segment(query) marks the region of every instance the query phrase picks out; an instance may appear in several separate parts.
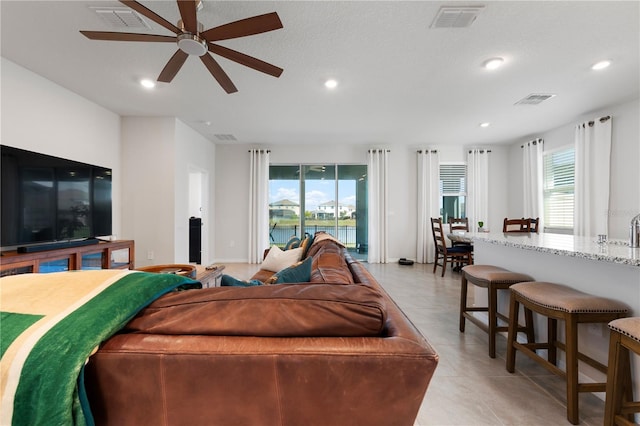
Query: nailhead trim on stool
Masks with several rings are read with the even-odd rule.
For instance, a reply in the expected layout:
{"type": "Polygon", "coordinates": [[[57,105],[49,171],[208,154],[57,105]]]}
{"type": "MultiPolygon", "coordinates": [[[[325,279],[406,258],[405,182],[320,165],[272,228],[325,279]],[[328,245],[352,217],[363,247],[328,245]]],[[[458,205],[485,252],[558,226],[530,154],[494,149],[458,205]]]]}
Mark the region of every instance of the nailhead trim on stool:
{"type": "Polygon", "coordinates": [[[588,294],[564,285],[545,282],[523,282],[511,286],[510,313],[506,367],[509,372],[513,373],[515,369],[516,350],[529,357],[553,373],[565,378],[567,397],[567,419],[573,424],[579,424],[578,392],[603,392],[606,388],[606,383],[578,383],[578,359],[606,374],[608,368],[596,360],[578,351],[578,323],[606,323],[627,316],[628,307],[621,302],[588,294]],[[532,311],[547,317],[548,337],[547,342],[518,343],[516,337],[518,316],[520,304],[526,311],[532,311]],[[565,321],[565,344],[557,340],[557,320],[565,321]],[[566,372],[557,367],[557,349],[564,350],[566,359],[566,372]],[[546,360],[536,353],[536,349],[548,349],[548,355],[546,360]]]}
{"type": "Polygon", "coordinates": [[[633,394],[633,381],[631,376],[630,357],[630,351],[636,354],[640,354],[640,317],[616,319],[609,323],[610,332],[609,367],[607,378],[606,397],[604,421],[604,426],[610,426],[622,424],[634,424],[634,413],[640,413],[640,401],[634,401],[633,394]]]}
{"type": "MultiPolygon", "coordinates": [[[[511,285],[520,282],[533,280],[533,278],[525,274],[510,271],[500,267],[489,265],[469,265],[462,268],[459,327],[460,332],[465,332],[465,318],[469,320],[487,333],[489,337],[489,356],[494,359],[496,355],[496,333],[507,330],[508,326],[498,326],[498,318],[508,323],[508,317],[497,310],[497,298],[498,290],[508,290],[511,285]],[[488,303],[486,307],[467,307],[468,282],[488,290],[488,303]],[[475,316],[471,312],[488,312],[488,325],[475,316]]],[[[533,341],[533,328],[531,316],[527,316],[527,326],[520,329],[527,332],[527,337],[533,341]]]]}

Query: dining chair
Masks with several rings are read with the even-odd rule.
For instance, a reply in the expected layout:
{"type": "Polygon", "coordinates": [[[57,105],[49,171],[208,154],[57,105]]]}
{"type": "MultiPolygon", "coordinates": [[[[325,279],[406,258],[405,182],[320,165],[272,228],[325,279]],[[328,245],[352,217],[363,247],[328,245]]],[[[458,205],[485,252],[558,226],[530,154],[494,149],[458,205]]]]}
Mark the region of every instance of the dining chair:
{"type": "Polygon", "coordinates": [[[453,267],[454,262],[460,264],[472,264],[472,246],[455,246],[447,247],[445,233],[442,222],[442,218],[431,218],[432,233],[435,245],[436,252],[435,252],[433,273],[435,273],[438,265],[443,267],[441,276],[444,276],[447,264],[449,261],[453,267]],[[440,259],[442,259],[442,263],[438,263],[440,259]]]}
{"type": "Polygon", "coordinates": [[[450,232],[453,233],[456,231],[464,231],[468,232],[469,231],[469,227],[468,218],[457,218],[449,217],[448,219],[449,229],[450,227],[450,232]]]}
{"type": "Polygon", "coordinates": [[[532,232],[537,233],[538,231],[538,225],[539,221],[538,218],[534,219],[530,218],[512,219],[505,218],[503,222],[503,233],[528,233],[532,232]]]}

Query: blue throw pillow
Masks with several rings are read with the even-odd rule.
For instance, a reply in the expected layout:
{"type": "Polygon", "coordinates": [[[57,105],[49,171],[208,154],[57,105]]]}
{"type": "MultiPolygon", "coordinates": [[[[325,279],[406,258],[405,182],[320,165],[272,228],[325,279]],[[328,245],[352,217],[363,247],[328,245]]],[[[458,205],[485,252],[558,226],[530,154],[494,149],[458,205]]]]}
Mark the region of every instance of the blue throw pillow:
{"type": "Polygon", "coordinates": [[[277,272],[270,280],[273,284],[292,283],[300,283],[309,282],[311,278],[312,263],[313,259],[312,258],[308,258],[303,261],[277,272]]]}
{"type": "Polygon", "coordinates": [[[221,286],[232,286],[245,287],[258,286],[263,284],[261,281],[257,280],[244,281],[235,278],[229,275],[223,274],[221,278],[221,286]]]}
{"type": "Polygon", "coordinates": [[[298,248],[300,245],[300,238],[299,238],[295,235],[291,237],[284,247],[283,251],[284,250],[286,250],[298,248]]]}

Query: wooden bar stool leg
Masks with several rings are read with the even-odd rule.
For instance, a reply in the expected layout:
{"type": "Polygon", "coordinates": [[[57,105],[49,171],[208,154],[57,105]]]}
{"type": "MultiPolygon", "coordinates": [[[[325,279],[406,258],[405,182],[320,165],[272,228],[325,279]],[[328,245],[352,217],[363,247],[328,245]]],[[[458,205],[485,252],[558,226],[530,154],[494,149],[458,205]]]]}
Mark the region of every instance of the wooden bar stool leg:
{"type": "Polygon", "coordinates": [[[496,339],[497,317],[497,290],[495,285],[490,284],[488,291],[489,295],[488,306],[488,323],[489,345],[489,355],[492,359],[496,357],[496,339]]]}
{"type": "Polygon", "coordinates": [[[604,419],[604,426],[615,426],[615,413],[620,412],[622,403],[621,392],[621,360],[623,349],[620,344],[620,335],[618,332],[611,330],[610,335],[610,342],[608,360],[609,358],[609,365],[607,375],[606,397],[604,419]]]}
{"type": "Polygon", "coordinates": [[[579,401],[578,394],[578,341],[577,318],[573,315],[568,314],[565,319],[565,327],[566,341],[565,345],[566,365],[567,393],[567,419],[574,425],[579,423],[579,416],[578,405],[579,401]]]}
{"type": "Polygon", "coordinates": [[[466,276],[463,271],[461,281],[460,309],[459,326],[459,332],[465,332],[465,315],[464,315],[467,310],[467,298],[468,284],[466,276]]]}
{"type": "MultiPolygon", "coordinates": [[[[621,406],[629,403],[633,403],[634,399],[633,394],[633,383],[631,375],[630,352],[628,348],[624,346],[621,346],[621,360],[620,375],[622,376],[620,379],[621,384],[621,389],[619,390],[621,399],[622,399],[621,406]]],[[[632,412],[626,415],[621,415],[632,423],[635,421],[635,416],[632,412]]],[[[635,412],[638,412],[637,407],[635,412]]]]}
{"type": "Polygon", "coordinates": [[[613,426],[624,422],[620,421],[616,422],[616,418],[626,419],[629,424],[634,424],[634,413],[623,414],[623,409],[626,404],[633,401],[633,384],[631,376],[630,357],[630,351],[621,341],[625,338],[615,330],[611,330],[609,353],[609,368],[607,376],[606,395],[604,422],[604,426],[613,426]]]}
{"type": "Polygon", "coordinates": [[[527,342],[530,343],[534,343],[535,341],[533,317],[533,313],[530,309],[524,308],[525,320],[526,330],[527,342]]]}
{"type": "Polygon", "coordinates": [[[557,320],[551,318],[547,318],[547,330],[548,340],[547,338],[548,346],[548,361],[553,364],[557,366],[557,320]]]}
{"type": "Polygon", "coordinates": [[[517,332],[519,308],[519,303],[516,299],[515,295],[512,293],[510,297],[509,322],[507,344],[506,366],[507,372],[513,373],[515,369],[515,359],[516,355],[514,346],[513,345],[517,338],[517,332]]]}

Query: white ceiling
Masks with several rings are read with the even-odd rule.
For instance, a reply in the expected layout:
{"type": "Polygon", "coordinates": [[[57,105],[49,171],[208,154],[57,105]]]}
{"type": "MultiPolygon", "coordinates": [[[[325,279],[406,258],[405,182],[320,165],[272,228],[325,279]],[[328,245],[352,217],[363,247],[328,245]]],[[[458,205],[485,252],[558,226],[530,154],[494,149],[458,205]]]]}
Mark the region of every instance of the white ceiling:
{"type": "MultiPolygon", "coordinates": [[[[161,83],[151,92],[137,84],[144,77],[156,78],[177,47],[170,43],[92,41],[79,34],[79,30],[112,31],[89,6],[123,6],[117,1],[1,1],[1,55],[120,115],[175,116],[218,144],[217,134],[233,135],[239,143],[266,144],[320,144],[324,143],[442,145],[498,144],[535,136],[607,106],[639,97],[640,1],[492,1],[482,2],[404,1],[205,1],[198,18],[206,29],[243,18],[276,11],[284,29],[218,43],[285,69],[280,79],[268,76],[220,57],[215,57],[240,91],[231,95],[225,93],[197,58],[190,57],[171,84],[161,83]],[[442,5],[484,5],[483,11],[469,28],[429,28],[442,5]],[[513,104],[532,93],[550,93],[558,95],[536,106],[518,106],[513,104]],[[505,58],[504,67],[491,72],[480,67],[485,59],[497,56],[505,58]],[[589,68],[602,58],[613,61],[608,69],[597,72],[589,68]],[[331,92],[322,85],[326,78],[336,78],[340,85],[331,92]],[[492,122],[489,128],[479,128],[480,122],[492,122]]],[[[174,24],[180,17],[175,1],[140,1],[144,5],[174,24]]],[[[131,32],[174,35],[151,21],[152,29],[131,32]]]]}

